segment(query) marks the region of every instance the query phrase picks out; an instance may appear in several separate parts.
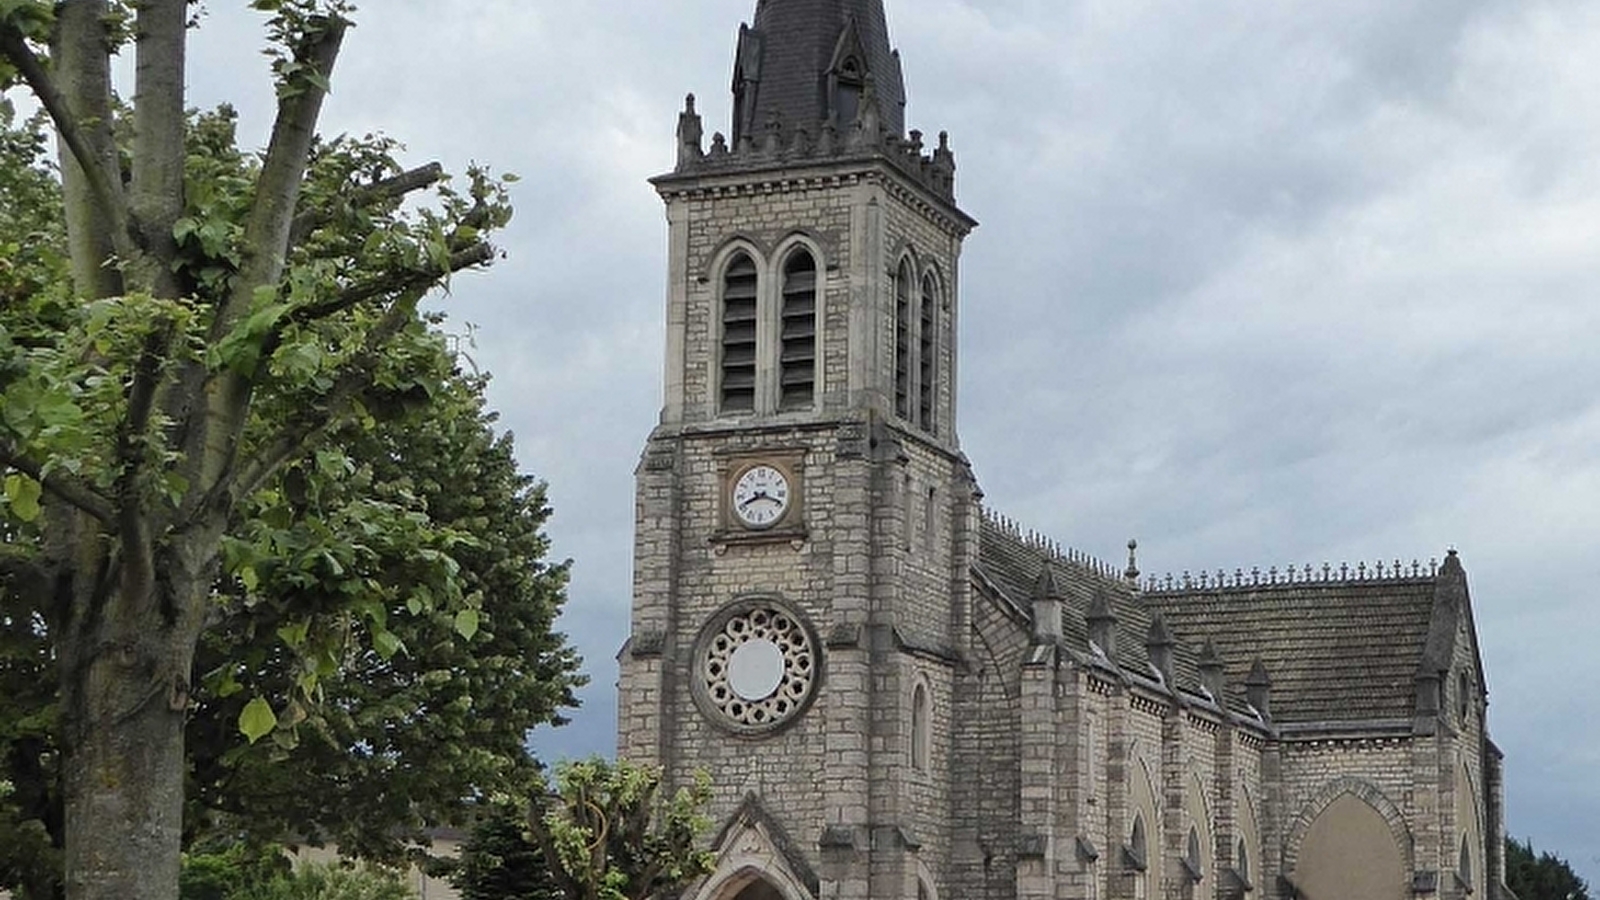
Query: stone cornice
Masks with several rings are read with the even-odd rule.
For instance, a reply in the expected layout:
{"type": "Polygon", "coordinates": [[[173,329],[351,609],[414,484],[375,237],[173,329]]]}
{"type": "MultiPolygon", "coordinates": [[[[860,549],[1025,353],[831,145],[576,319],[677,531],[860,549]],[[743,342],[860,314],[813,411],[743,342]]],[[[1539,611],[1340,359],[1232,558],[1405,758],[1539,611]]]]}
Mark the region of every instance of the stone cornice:
{"type": "Polygon", "coordinates": [[[884,156],[872,155],[810,163],[778,161],[729,170],[696,170],[659,176],[650,180],[664,201],[769,196],[816,190],[848,188],[864,184],[880,187],[885,193],[934,222],[946,233],[955,237],[964,237],[979,224],[955,205],[909,177],[884,156]]]}

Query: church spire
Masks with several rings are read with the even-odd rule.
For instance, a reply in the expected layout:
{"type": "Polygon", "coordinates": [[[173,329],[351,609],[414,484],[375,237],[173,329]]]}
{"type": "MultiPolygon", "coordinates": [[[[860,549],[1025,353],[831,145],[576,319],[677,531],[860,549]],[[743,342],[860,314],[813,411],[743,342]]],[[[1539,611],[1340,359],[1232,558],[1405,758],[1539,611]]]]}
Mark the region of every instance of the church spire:
{"type": "Polygon", "coordinates": [[[919,130],[905,130],[905,84],[898,55],[889,42],[883,0],[759,0],[752,22],[740,27],[733,77],[732,139],[718,131],[706,147],[704,126],[691,94],[679,118],[676,164],[673,173],[655,181],[659,185],[676,177],[766,170],[774,167],[883,160],[951,206],[967,229],[976,224],[954,209],[955,154],[944,131],[930,150],[919,130]]]}
{"type": "Polygon", "coordinates": [[[768,130],[802,130],[815,137],[830,129],[844,135],[861,119],[863,99],[870,93],[876,94],[878,123],[887,137],[903,137],[905,92],[898,54],[890,45],[882,0],[759,0],[752,24],[741,26],[734,72],[733,142],[736,148],[746,141],[758,146],[768,130]]]}

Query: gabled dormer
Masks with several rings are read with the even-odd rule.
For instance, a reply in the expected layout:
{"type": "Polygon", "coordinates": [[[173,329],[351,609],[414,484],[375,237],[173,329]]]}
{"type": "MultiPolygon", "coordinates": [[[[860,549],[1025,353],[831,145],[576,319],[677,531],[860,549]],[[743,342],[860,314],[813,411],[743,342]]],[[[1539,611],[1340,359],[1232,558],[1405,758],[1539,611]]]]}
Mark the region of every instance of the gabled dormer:
{"type": "Polygon", "coordinates": [[[856,19],[852,17],[841,34],[827,70],[828,119],[836,128],[856,122],[862,111],[861,107],[871,73],[868,55],[862,42],[856,19]]]}
{"type": "Polygon", "coordinates": [[[741,27],[735,61],[733,85],[735,113],[732,125],[732,148],[760,147],[769,131],[805,132],[815,141],[829,124],[841,133],[855,122],[869,84],[877,97],[882,129],[890,135],[903,135],[905,95],[899,57],[890,44],[882,0],[768,0],[759,4],[752,23],[741,27]]]}

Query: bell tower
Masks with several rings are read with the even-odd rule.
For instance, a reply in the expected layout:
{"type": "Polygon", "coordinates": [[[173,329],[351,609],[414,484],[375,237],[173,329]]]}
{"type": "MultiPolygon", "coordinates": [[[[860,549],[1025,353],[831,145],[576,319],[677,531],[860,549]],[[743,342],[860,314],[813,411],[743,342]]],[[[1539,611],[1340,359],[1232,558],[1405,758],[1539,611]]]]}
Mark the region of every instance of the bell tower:
{"type": "Polygon", "coordinates": [[[928,147],[920,131],[905,132],[905,93],[898,54],[890,44],[882,0],[759,0],[752,23],[740,27],[732,83],[731,136],[707,135],[692,95],[678,119],[676,168],[652,181],[666,206],[669,245],[664,405],[638,469],[631,636],[620,654],[619,752],[630,760],[660,764],[677,785],[706,770],[715,785],[719,870],[689,898],[941,897],[950,842],[951,702],[970,632],[972,563],[978,550],[978,493],[957,438],[955,390],[960,243],[976,224],[954,200],[955,160],[944,135],[928,147]]]}

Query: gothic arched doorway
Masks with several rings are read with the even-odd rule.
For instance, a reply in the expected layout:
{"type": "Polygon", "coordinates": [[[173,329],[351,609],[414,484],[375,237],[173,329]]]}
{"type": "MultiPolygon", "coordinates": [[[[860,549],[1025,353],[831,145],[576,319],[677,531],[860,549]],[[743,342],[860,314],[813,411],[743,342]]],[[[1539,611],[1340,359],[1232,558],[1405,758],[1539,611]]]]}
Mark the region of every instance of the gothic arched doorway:
{"type": "Polygon", "coordinates": [[[728,900],[784,900],[783,895],[775,888],[764,880],[756,880],[731,896],[728,900]]]}
{"type": "Polygon", "coordinates": [[[1388,822],[1371,804],[1351,793],[1343,793],[1325,808],[1310,825],[1300,849],[1293,879],[1303,896],[1314,898],[1360,898],[1364,900],[1405,900],[1411,894],[1405,855],[1388,822]]]}

